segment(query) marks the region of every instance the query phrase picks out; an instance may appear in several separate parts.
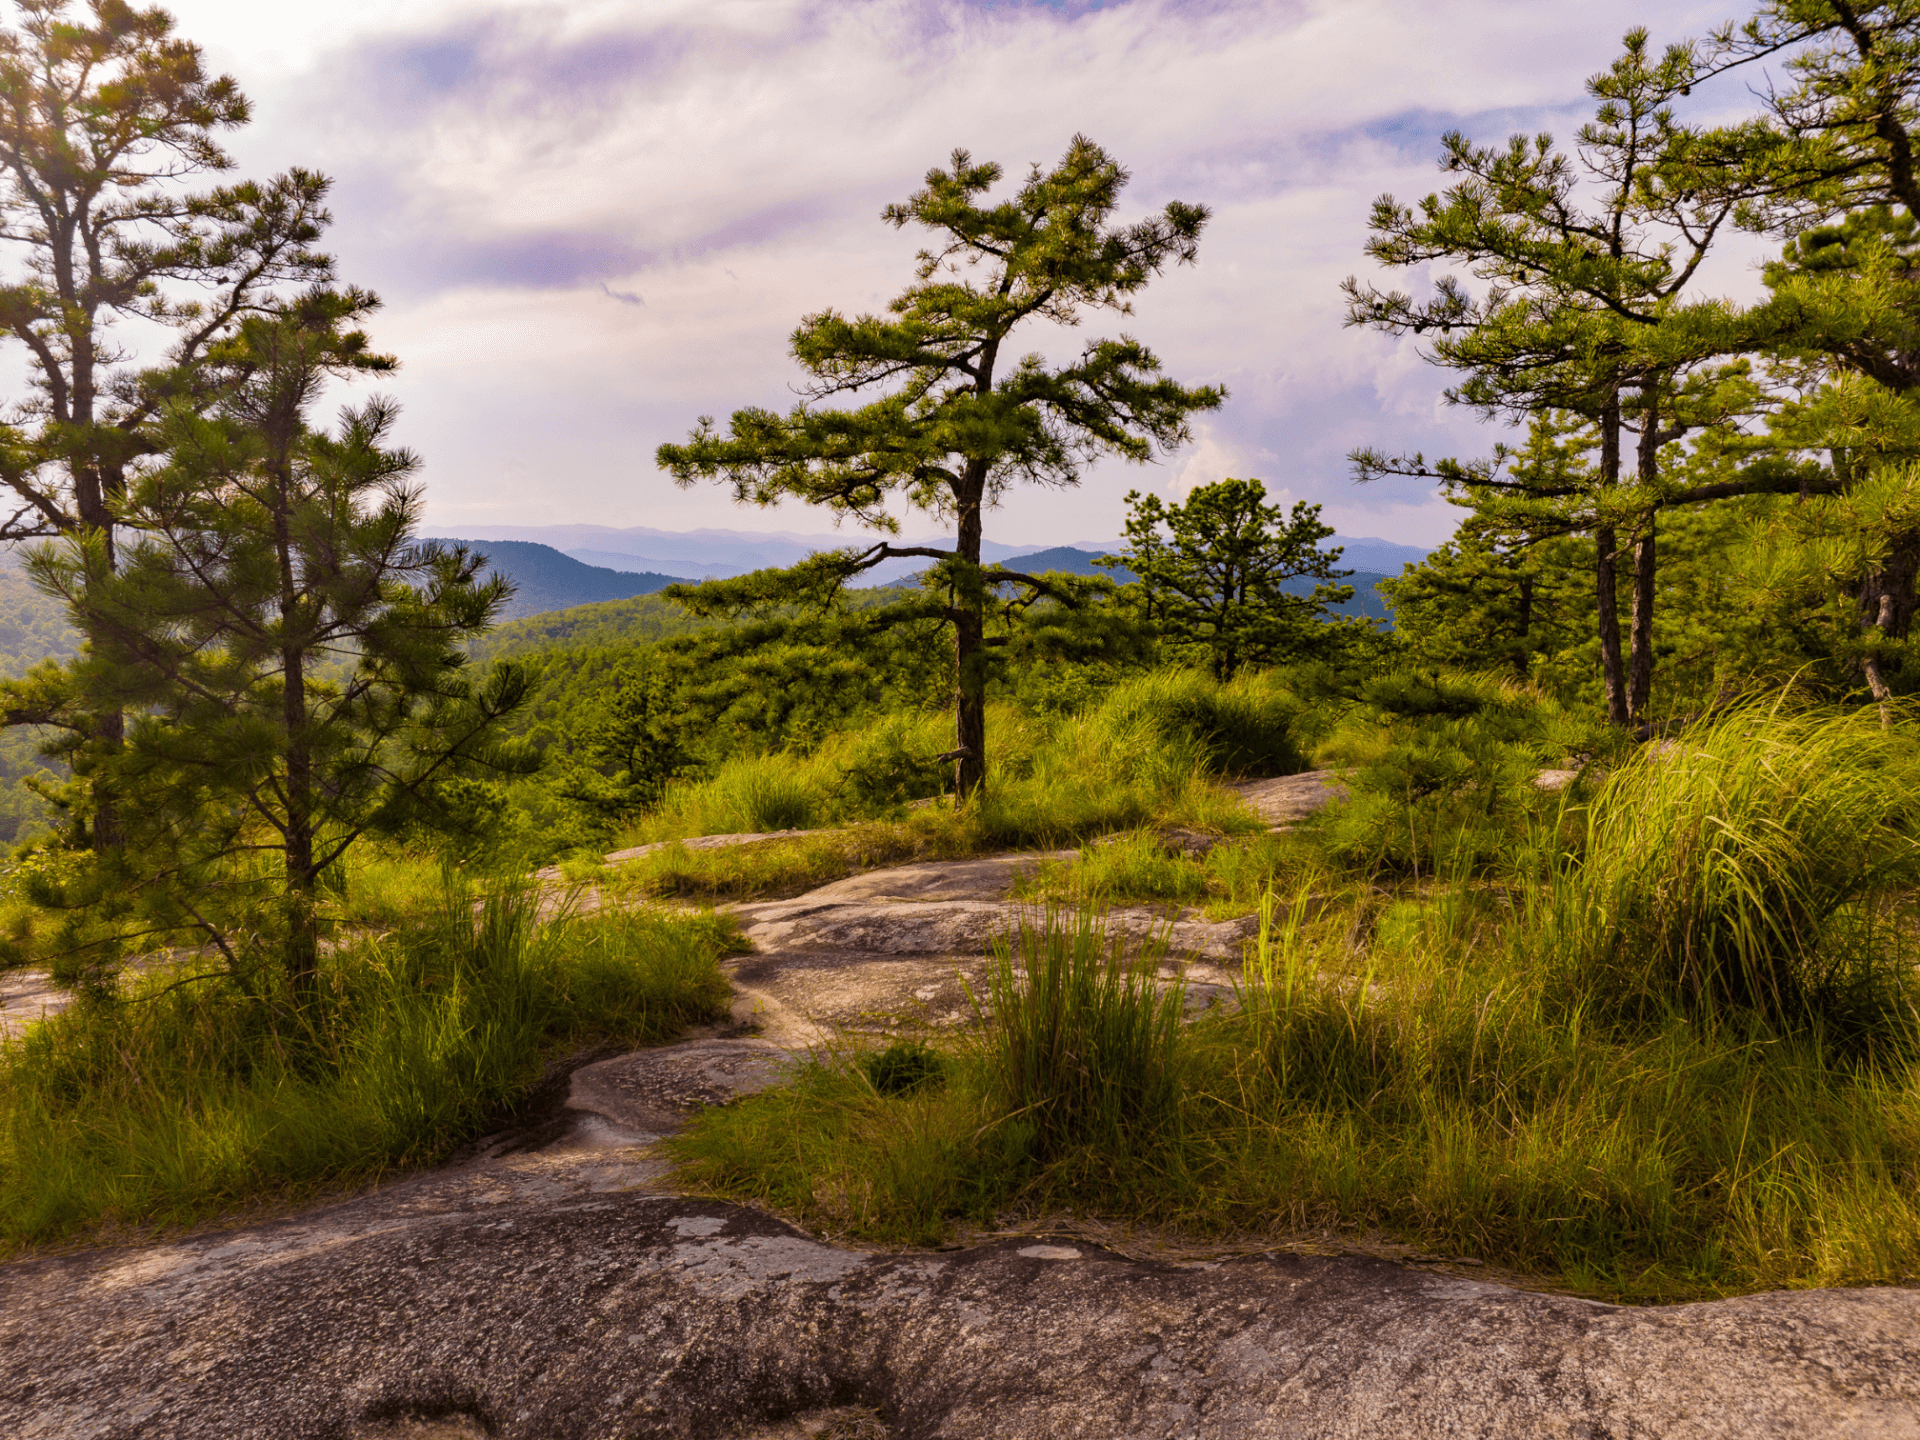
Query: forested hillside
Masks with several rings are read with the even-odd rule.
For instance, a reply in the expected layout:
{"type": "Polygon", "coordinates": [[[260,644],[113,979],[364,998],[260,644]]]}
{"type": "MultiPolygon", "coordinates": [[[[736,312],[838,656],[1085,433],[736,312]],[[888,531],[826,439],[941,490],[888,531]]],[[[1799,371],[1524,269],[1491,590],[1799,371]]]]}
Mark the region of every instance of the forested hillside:
{"type": "Polygon", "coordinates": [[[78,638],[62,606],[35,589],[21,570],[18,553],[0,550],[0,678],[11,678],[22,674],[40,659],[67,658],[76,653],[78,638]]]}
{"type": "MultiPolygon", "coordinates": [[[[17,551],[0,551],[0,679],[16,679],[41,660],[64,660],[76,654],[78,637],[62,607],[36,590],[21,570],[17,551]]],[[[40,732],[35,726],[0,731],[0,846],[10,846],[44,820],[47,807],[24,783],[31,775],[51,779],[65,774],[65,764],[39,756],[40,732]]]]}
{"type": "Polygon", "coordinates": [[[475,541],[467,542],[488,558],[488,572],[508,579],[515,589],[512,597],[501,609],[502,617],[510,620],[578,606],[650,594],[678,581],[678,576],[617,571],[583,563],[547,545],[518,541],[475,541]]]}
{"type": "MultiPolygon", "coordinates": [[[[1053,571],[1089,576],[1110,575],[1116,582],[1126,583],[1137,579],[1124,565],[1106,569],[1094,564],[1100,553],[1071,547],[1054,547],[1001,562],[1009,568],[1034,573],[1053,571]]],[[[1380,582],[1393,578],[1382,572],[1353,569],[1343,582],[1352,586],[1356,592],[1351,600],[1328,607],[1331,613],[1344,616],[1369,618],[1392,622],[1391,604],[1378,588],[1380,582]]],[[[1297,578],[1280,582],[1287,593],[1304,596],[1312,593],[1315,582],[1309,579],[1297,578]]]]}

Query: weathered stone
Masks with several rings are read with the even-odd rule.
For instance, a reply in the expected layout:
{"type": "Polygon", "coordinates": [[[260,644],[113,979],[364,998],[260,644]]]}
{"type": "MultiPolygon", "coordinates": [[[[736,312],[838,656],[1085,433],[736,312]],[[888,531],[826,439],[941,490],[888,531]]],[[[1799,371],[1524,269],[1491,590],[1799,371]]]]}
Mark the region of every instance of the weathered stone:
{"type": "Polygon", "coordinates": [[[1276,1256],[1182,1265],[1126,1259],[1081,1242],[1008,1241],[958,1253],[883,1255],[832,1247],[752,1210],[644,1193],[594,1194],[494,1175],[438,1199],[394,1191],[267,1227],[157,1247],[36,1260],[0,1271],[0,1432],[19,1440],[297,1440],[379,1434],[473,1434],[546,1440],[844,1433],[921,1437],[1288,1437],[1789,1436],[1910,1437],[1920,1433],[1920,1294],[1905,1289],[1792,1293],[1642,1311],[1516,1291],[1361,1259],[1276,1256]]]}
{"type": "Polygon", "coordinates": [[[999,901],[1008,897],[1021,875],[1031,873],[1043,862],[1067,862],[1077,858],[1078,850],[999,855],[970,860],[909,864],[865,872],[815,889],[801,898],[813,905],[843,905],[853,902],[954,901],[999,901]]]}
{"type": "MultiPolygon", "coordinates": [[[[0,1268],[0,1435],[10,1440],[422,1440],[731,1437],[735,1440],[875,1440],[879,1437],[1195,1437],[1920,1437],[1920,1293],[1906,1289],[1798,1292],[1659,1309],[1631,1309],[1525,1292],[1369,1259],[1281,1255],[1179,1264],[1124,1258],[1073,1236],[1027,1236],[959,1252],[884,1255],[828,1245],[758,1212],[660,1193],[667,1169],[653,1145],[692,1109],[777,1083],[803,1047],[833,1037],[925,1033],[975,1018],[967,987],[984,1000],[987,940],[1036,912],[1007,899],[1025,856],[869,872],[792,900],[735,906],[756,952],[730,963],[742,1027],[557,1073],[521,1125],[469,1147],[460,1163],[276,1222],[147,1246],[42,1258],[0,1268]]],[[[1252,924],[1128,907],[1109,913],[1108,928],[1136,949],[1156,933],[1172,942],[1162,973],[1184,975],[1196,1004],[1228,998],[1252,924]]]]}
{"type": "Polygon", "coordinates": [[[49,974],[43,970],[27,969],[0,972],[0,1040],[19,1034],[32,1022],[66,1008],[72,1001],[71,992],[54,985],[49,974]]]}
{"type": "Polygon", "coordinates": [[[1349,792],[1332,771],[1315,770],[1284,777],[1243,781],[1227,786],[1236,793],[1273,829],[1288,828],[1331,804],[1347,800],[1349,792]]]}

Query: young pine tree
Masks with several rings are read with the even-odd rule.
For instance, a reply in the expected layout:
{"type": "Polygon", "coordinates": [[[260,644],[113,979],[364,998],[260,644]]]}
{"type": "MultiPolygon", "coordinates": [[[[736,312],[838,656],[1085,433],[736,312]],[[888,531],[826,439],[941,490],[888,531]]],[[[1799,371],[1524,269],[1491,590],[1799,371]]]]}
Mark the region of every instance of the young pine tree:
{"type": "Polygon", "coordinates": [[[1303,594],[1286,589],[1289,580],[1336,581],[1350,572],[1335,569],[1341,552],[1318,547],[1335,532],[1319,520],[1319,506],[1298,501],[1289,514],[1282,506],[1265,504],[1266,491],[1261,481],[1230,479],[1194,488],[1183,504],[1168,506],[1156,496],[1129,492],[1125,552],[1098,562],[1111,568],[1123,565],[1138,577],[1139,601],[1162,638],[1203,651],[1215,676],[1225,681],[1245,667],[1301,658],[1323,651],[1335,631],[1327,624],[1327,608],[1352,599],[1353,587],[1320,582],[1303,594]]]}
{"type": "MultiPolygon", "coordinates": [[[[883,213],[893,226],[920,225],[938,237],[919,257],[916,281],[892,301],[885,316],[846,317],[830,310],[806,318],[792,337],[792,353],[812,377],[805,401],[785,416],[761,409],[738,410],[724,436],[705,418],[686,444],[660,446],[657,460],[682,485],[721,479],[740,501],[766,505],[794,496],[890,534],[900,527],[887,507],[894,498],[956,524],[954,549],[881,544],[834,554],[793,572],[790,585],[717,583],[694,603],[735,614],[821,596],[891,556],[930,558],[934,604],[900,608],[900,619],[939,618],[953,630],[956,789],[971,796],[985,779],[985,696],[992,654],[1011,637],[989,633],[993,616],[1016,620],[1039,595],[1074,606],[1080,597],[1072,583],[981,565],[984,514],[1014,483],[1075,486],[1085,462],[1107,453],[1138,462],[1188,439],[1188,416],[1223,403],[1225,390],[1160,379],[1158,358],[1133,338],[1092,340],[1063,365],[1012,351],[1015,333],[1036,322],[1075,326],[1087,309],[1129,314],[1132,296],[1169,265],[1192,262],[1208,211],[1179,201],[1130,226],[1111,223],[1127,173],[1092,141],[1078,136],[1053,170],[1035,167],[1017,193],[994,204],[984,201],[1003,171],[956,150],[949,169],[929,171],[924,189],[883,213]],[[862,391],[878,392],[865,405],[843,409],[823,402],[862,391]]],[[[863,621],[869,631],[889,617],[869,613],[863,621]]]]}
{"type": "Polygon", "coordinates": [[[84,881],[62,899],[77,907],[69,938],[108,961],[111,950],[187,942],[215,949],[238,978],[254,983],[279,969],[300,996],[317,973],[324,878],[363,834],[431,812],[437,784],[471,768],[529,769],[523,749],[500,738],[498,724],[526,698],[524,676],[504,664],[478,685],[468,677],[462,643],[486,628],[509,591],[502,580],[482,580],[480,556],[414,540],[422,500],[413,456],[388,444],[396,407],[381,398],[347,411],[333,434],[312,429],[307,417],[328,377],[391,369],[356,326],[375,303],[366,293],[315,290],[273,313],[248,318],[217,354],[227,379],[224,398],[208,412],[182,405],[162,425],[166,459],[131,484],[120,513],[138,539],[114,558],[99,531],[84,532],[31,557],[36,582],[67,603],[90,645],[66,675],[72,704],[127,713],[125,742],[85,757],[83,784],[107,784],[126,797],[127,845],[95,854],[84,881]]]}

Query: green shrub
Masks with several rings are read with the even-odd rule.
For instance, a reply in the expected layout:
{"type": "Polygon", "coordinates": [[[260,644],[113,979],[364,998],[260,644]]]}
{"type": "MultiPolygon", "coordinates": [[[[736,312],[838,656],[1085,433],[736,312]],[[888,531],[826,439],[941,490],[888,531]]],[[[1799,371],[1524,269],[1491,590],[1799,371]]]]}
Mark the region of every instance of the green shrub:
{"type": "Polygon", "coordinates": [[[890,1097],[910,1094],[927,1087],[944,1083],[947,1073],[947,1063],[941,1055],[921,1042],[899,1041],[882,1050],[862,1057],[858,1064],[877,1094],[890,1097]]]}
{"type": "Polygon", "coordinates": [[[1538,771],[1563,765],[1571,755],[1602,743],[1592,726],[1569,715],[1549,698],[1502,678],[1452,673],[1392,672],[1359,682],[1327,728],[1314,754],[1318,763],[1338,770],[1350,793],[1348,801],[1321,812],[1310,825],[1328,858],[1345,870],[1402,876],[1465,875],[1531,862],[1533,838],[1560,804],[1533,784],[1538,771]]]}

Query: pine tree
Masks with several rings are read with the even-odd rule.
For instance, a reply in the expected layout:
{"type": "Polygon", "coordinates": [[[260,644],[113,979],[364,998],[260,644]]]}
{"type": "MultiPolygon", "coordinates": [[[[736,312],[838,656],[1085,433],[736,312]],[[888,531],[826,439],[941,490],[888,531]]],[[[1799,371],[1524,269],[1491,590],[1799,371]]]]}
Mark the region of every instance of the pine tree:
{"type": "Polygon", "coordinates": [[[1179,201],[1133,226],[1111,223],[1127,173],[1092,141],[1077,136],[1053,170],[1034,169],[1012,198],[986,203],[1003,171],[956,150],[949,169],[929,171],[923,190],[883,211],[888,224],[929,228],[938,239],[919,256],[915,282],[890,302],[888,315],[848,318],[830,310],[806,318],[792,336],[792,353],[812,378],[804,401],[785,416],[761,409],[738,410],[724,436],[704,417],[686,445],[661,445],[657,460],[682,485],[717,479],[731,486],[737,502],[768,505],[792,496],[892,534],[899,528],[887,505],[895,499],[956,524],[953,550],[882,543],[822,557],[783,580],[709,586],[695,604],[745,614],[773,603],[830,599],[849,579],[893,556],[926,557],[937,604],[898,611],[917,620],[936,613],[953,633],[956,785],[970,796],[985,779],[985,697],[992,652],[1009,637],[990,633],[991,617],[1022,612],[1043,597],[1075,607],[1085,587],[980,563],[985,511],[1017,483],[1074,486],[1087,462],[1106,453],[1139,462],[1189,439],[1188,416],[1223,402],[1222,387],[1186,387],[1159,377],[1159,361],[1131,337],[1089,341],[1074,360],[1056,366],[1006,348],[1029,321],[1074,326],[1087,309],[1129,314],[1131,297],[1169,265],[1192,262],[1208,211],[1179,201]],[[825,403],[863,390],[881,392],[855,409],[825,403]]]}
{"type": "Polygon", "coordinates": [[[1476,147],[1458,132],[1445,136],[1442,168],[1460,179],[1413,210],[1383,196],[1375,205],[1368,254],[1394,268],[1447,260],[1464,263],[1488,288],[1477,298],[1455,277],[1443,276],[1428,301],[1348,280],[1349,323],[1431,338],[1430,359],[1464,374],[1446,397],[1489,418],[1524,419],[1555,410],[1581,418],[1591,430],[1592,462],[1549,478],[1504,472],[1507,451],[1480,465],[1440,467],[1355,451],[1360,478],[1400,472],[1442,478],[1485,498],[1505,493],[1579,518],[1595,539],[1595,602],[1609,716],[1622,725],[1639,712],[1650,692],[1658,511],[1675,503],[1704,503],[1708,495],[1678,495],[1662,481],[1661,451],[1701,426],[1726,423],[1752,405],[1752,397],[1715,366],[1747,343],[1721,304],[1687,301],[1688,289],[1744,194],[1709,167],[1691,165],[1700,135],[1675,119],[1671,103],[1694,83],[1698,65],[1687,46],[1653,57],[1644,30],[1633,30],[1619,59],[1588,83],[1598,105],[1570,156],[1546,136],[1514,136],[1505,147],[1476,147]],[[1623,653],[1617,598],[1619,558],[1633,554],[1630,652],[1623,653]],[[1625,438],[1638,431],[1637,454],[1628,479],[1625,438]],[[1582,208],[1582,190],[1597,181],[1593,208],[1582,208]]]}
{"type": "Polygon", "coordinates": [[[1330,634],[1326,611],[1353,598],[1353,587],[1321,582],[1305,595],[1285,590],[1285,582],[1303,579],[1332,582],[1352,572],[1336,570],[1341,551],[1319,548],[1335,531],[1319,520],[1320,506],[1297,501],[1290,514],[1280,505],[1265,505],[1266,491],[1261,481],[1230,479],[1195,487],[1182,504],[1168,506],[1156,496],[1129,492],[1125,551],[1095,563],[1132,570],[1147,619],[1164,639],[1203,650],[1216,677],[1225,680],[1249,665],[1265,665],[1325,652],[1330,634]]]}
{"type": "Polygon", "coordinates": [[[1778,437],[1783,448],[1830,452],[1829,491],[1842,499],[1824,510],[1827,523],[1849,516],[1871,527],[1848,543],[1829,533],[1803,566],[1853,590],[1856,664],[1884,714],[1894,691],[1891,679],[1910,656],[1915,618],[1920,611],[1920,512],[1887,499],[1909,494],[1902,481],[1880,475],[1891,448],[1910,458],[1920,380],[1915,338],[1920,332],[1920,307],[1914,298],[1915,219],[1920,216],[1920,5],[1908,0],[1855,4],[1834,0],[1767,0],[1750,20],[1718,31],[1705,54],[1710,73],[1783,58],[1792,84],[1765,87],[1763,115],[1709,136],[1698,163],[1738,177],[1746,192],[1742,218],[1748,228],[1786,239],[1785,254],[1767,273],[1773,297],[1755,311],[1753,325],[1822,384],[1811,405],[1790,407],[1778,437]],[[1849,577],[1832,571],[1830,564],[1849,548],[1859,569],[1849,577]],[[1858,484],[1873,492],[1855,502],[1845,497],[1858,484]]]}
{"type": "Polygon", "coordinates": [[[388,447],[396,407],[381,398],[346,412],[336,433],[313,431],[306,418],[327,377],[390,369],[356,326],[375,303],[366,293],[316,290],[269,314],[251,316],[212,354],[227,383],[210,413],[193,403],[172,407],[159,427],[167,463],[144,470],[119,503],[135,539],[113,555],[102,531],[81,531],[32,555],[35,581],[68,604],[90,645],[65,676],[73,704],[130,714],[124,742],[89,756],[88,779],[141,799],[126,812],[127,845],[95,854],[87,883],[66,899],[85,905],[74,940],[152,946],[184,940],[216,949],[239,979],[253,981],[277,963],[299,994],[311,985],[317,965],[324,877],[369,829],[398,827],[432,809],[438,784],[470,768],[528,769],[529,757],[496,728],[526,698],[525,676],[503,665],[478,685],[467,677],[463,644],[486,627],[509,592],[504,581],[482,579],[482,556],[413,539],[422,503],[412,454],[388,447]]]}
{"type": "MultiPolygon", "coordinates": [[[[0,331],[20,345],[29,375],[12,424],[0,436],[0,481],[14,502],[0,522],[0,541],[96,531],[111,563],[130,467],[157,451],[156,425],[164,409],[209,396],[204,370],[210,349],[280,286],[325,282],[332,263],[312,248],[326,223],[324,179],[297,169],[264,184],[248,182],[191,192],[192,178],[232,168],[216,136],[247,121],[249,106],[232,77],[207,75],[198,47],[174,37],[169,14],[112,0],[89,0],[80,19],[66,0],[20,0],[20,28],[0,31],[0,248],[15,264],[0,288],[0,331]],[[113,337],[115,324],[130,321],[172,331],[173,344],[162,360],[142,367],[113,337]]],[[[0,705],[6,723],[75,722],[48,712],[31,689],[0,705]]],[[[118,829],[111,795],[101,788],[89,839],[111,845],[118,829]]],[[[111,711],[89,719],[86,729],[110,745],[120,734],[121,716],[111,711]]]]}

